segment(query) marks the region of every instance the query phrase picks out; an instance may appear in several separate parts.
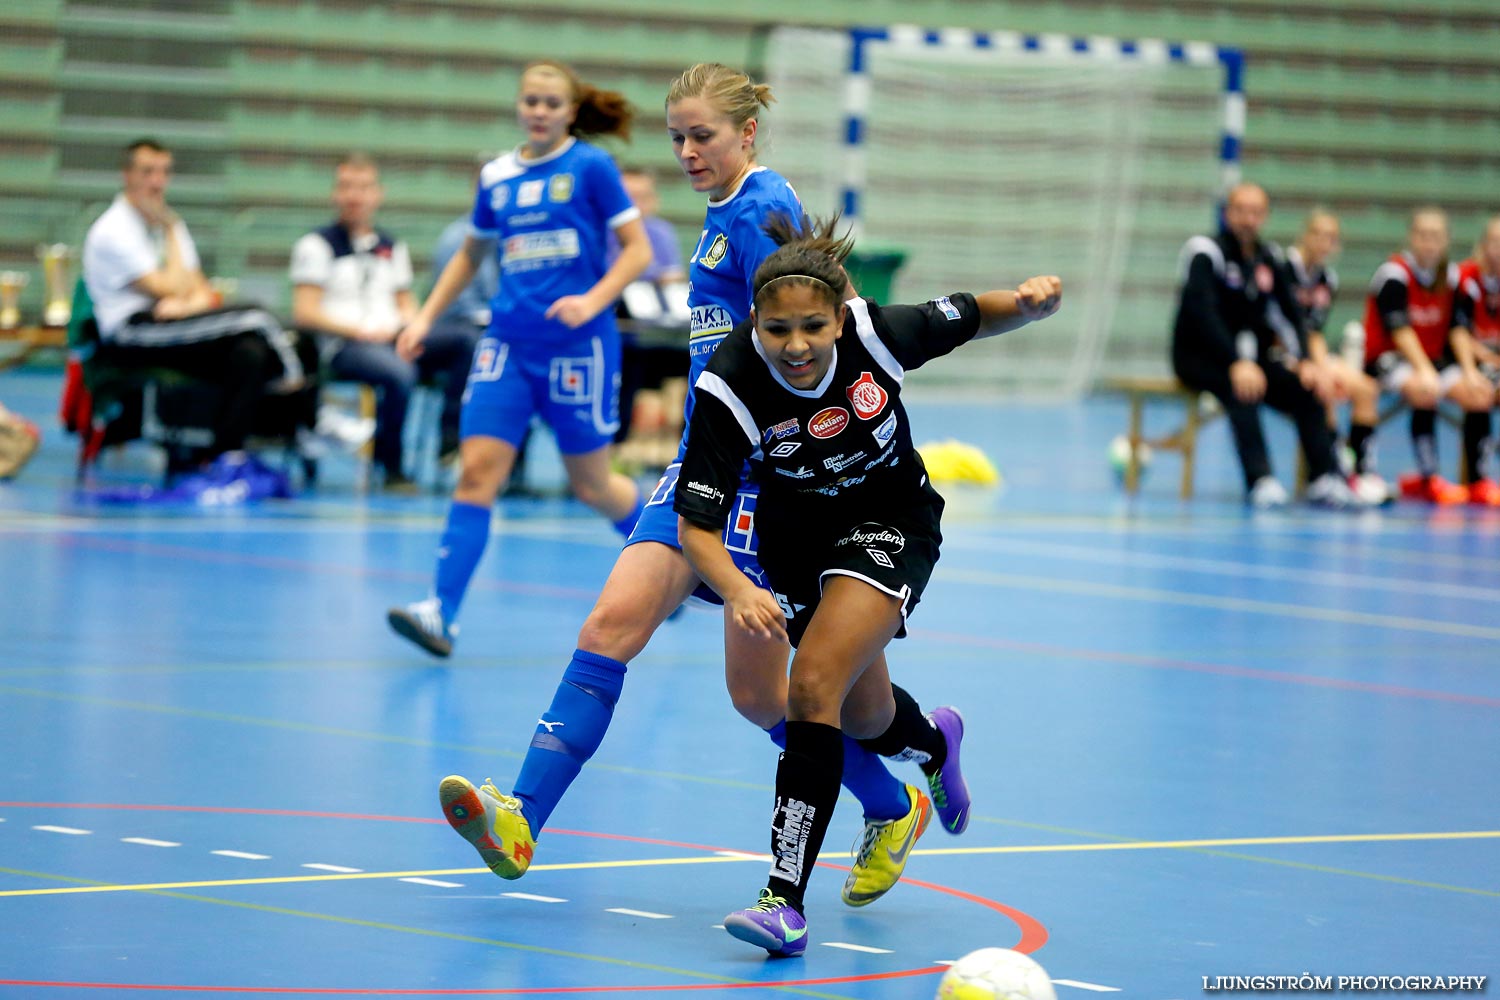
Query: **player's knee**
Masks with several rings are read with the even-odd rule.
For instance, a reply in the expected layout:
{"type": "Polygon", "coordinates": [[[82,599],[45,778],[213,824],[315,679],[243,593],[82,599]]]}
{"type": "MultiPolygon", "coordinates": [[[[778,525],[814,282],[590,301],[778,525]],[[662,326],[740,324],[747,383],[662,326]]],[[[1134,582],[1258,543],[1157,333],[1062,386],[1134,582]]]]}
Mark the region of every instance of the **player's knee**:
{"type": "Polygon", "coordinates": [[[794,671],[788,687],[787,705],[789,718],[801,719],[840,718],[843,695],[843,686],[825,670],[803,668],[794,671]]]}
{"type": "Polygon", "coordinates": [[[485,505],[493,502],[503,484],[505,474],[498,456],[464,454],[454,496],[469,503],[485,505]]]}
{"type": "Polygon", "coordinates": [[[578,648],[601,654],[626,663],[640,653],[649,639],[652,631],[649,615],[602,597],[590,613],[579,632],[577,643],[578,648]]]}
{"type": "Polygon", "coordinates": [[[773,681],[763,681],[731,674],[726,678],[729,696],[735,709],[743,718],[762,729],[768,729],[787,716],[787,690],[784,680],[778,684],[773,681]]]}
{"type": "Polygon", "coordinates": [[[579,478],[571,481],[570,485],[573,493],[580,502],[592,508],[600,507],[606,502],[608,493],[608,478],[597,480],[590,478],[579,478]]]}

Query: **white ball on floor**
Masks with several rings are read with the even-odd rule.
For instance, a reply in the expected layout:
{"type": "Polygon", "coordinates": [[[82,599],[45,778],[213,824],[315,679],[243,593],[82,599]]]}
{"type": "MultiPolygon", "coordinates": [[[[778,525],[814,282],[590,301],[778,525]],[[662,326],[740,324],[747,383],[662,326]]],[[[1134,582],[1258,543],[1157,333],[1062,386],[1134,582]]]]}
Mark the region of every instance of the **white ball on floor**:
{"type": "MultiPolygon", "coordinates": [[[[1122,434],[1113,438],[1110,443],[1108,453],[1110,465],[1117,478],[1123,481],[1127,471],[1131,453],[1131,446],[1129,438],[1122,434]]],[[[1155,456],[1150,446],[1143,442],[1136,446],[1135,451],[1139,474],[1144,475],[1155,456]]]]}
{"type": "Polygon", "coordinates": [[[952,965],[942,977],[936,995],[937,1000],[1057,1000],[1048,974],[1035,960],[1020,952],[1003,948],[985,948],[967,954],[952,965]]]}

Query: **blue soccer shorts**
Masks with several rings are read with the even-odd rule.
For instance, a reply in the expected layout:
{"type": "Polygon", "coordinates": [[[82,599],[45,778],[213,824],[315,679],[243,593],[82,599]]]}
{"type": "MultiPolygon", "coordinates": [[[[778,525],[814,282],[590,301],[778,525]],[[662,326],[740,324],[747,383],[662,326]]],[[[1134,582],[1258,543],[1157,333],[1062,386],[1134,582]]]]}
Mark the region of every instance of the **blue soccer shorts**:
{"type": "MultiPolygon", "coordinates": [[[[766,575],[757,558],[758,540],[755,525],[755,510],[759,488],[743,478],[723,536],[725,546],[737,566],[750,580],[763,589],[770,590],[766,575]]],[[[681,466],[680,462],[675,462],[668,467],[648,498],[640,518],[625,545],[654,540],[680,551],[678,535],[678,516],[673,508],[673,500],[681,466]]],[[[722,601],[708,585],[700,584],[691,596],[714,605],[722,605],[722,601]]]]}
{"type": "Polygon", "coordinates": [[[460,437],[493,436],[519,448],[533,416],[540,416],[553,432],[562,455],[590,453],[611,444],[619,425],[619,394],[621,375],[619,336],[617,332],[566,345],[509,341],[488,335],[478,343],[465,390],[460,421],[460,437]]]}

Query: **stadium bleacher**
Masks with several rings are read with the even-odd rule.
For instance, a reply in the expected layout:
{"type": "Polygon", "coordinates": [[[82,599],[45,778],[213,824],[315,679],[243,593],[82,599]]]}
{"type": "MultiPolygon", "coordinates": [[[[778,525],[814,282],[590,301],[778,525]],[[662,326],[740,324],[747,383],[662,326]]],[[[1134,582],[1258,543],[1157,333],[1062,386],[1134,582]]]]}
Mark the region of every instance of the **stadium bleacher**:
{"type": "MultiPolygon", "coordinates": [[[[900,22],[911,18],[911,5],[897,0],[773,0],[751,5],[702,6],[679,0],[554,0],[544,3],[461,0],[373,5],[334,0],[131,0],[113,3],[35,0],[0,11],[0,253],[0,266],[26,266],[39,240],[77,242],[89,218],[115,191],[117,148],[138,134],[158,134],[179,153],[173,195],[200,233],[212,265],[270,288],[283,270],[291,237],[326,213],[330,164],[350,147],[367,151],[381,162],[388,193],[387,217],[422,255],[445,223],[465,208],[474,155],[508,146],[517,138],[510,106],[519,67],[539,54],[571,61],[585,77],[624,91],[641,109],[637,140],[618,155],[671,181],[676,170],[661,134],[663,88],[677,68],[704,58],[758,68],[770,26],[900,22]]],[[[1326,203],[1343,216],[1346,247],[1340,270],[1356,285],[1399,243],[1409,209],[1434,200],[1451,210],[1457,247],[1466,247],[1500,190],[1500,132],[1486,97],[1500,89],[1500,12],[1490,0],[1452,0],[1418,9],[1403,0],[1346,0],[1310,5],[1294,0],[1170,3],[1165,0],[1045,0],[1025,3],[945,0],[924,5],[923,15],[933,26],[1204,40],[1243,48],[1249,60],[1245,172],[1272,191],[1277,212],[1270,231],[1288,238],[1305,208],[1326,203]]],[[[702,200],[683,184],[662,183],[663,213],[693,235],[702,200]]],[[[1351,319],[1358,304],[1347,295],[1333,319],[1351,319]]],[[[1180,226],[1181,211],[1162,206],[1161,225],[1180,226]]]]}

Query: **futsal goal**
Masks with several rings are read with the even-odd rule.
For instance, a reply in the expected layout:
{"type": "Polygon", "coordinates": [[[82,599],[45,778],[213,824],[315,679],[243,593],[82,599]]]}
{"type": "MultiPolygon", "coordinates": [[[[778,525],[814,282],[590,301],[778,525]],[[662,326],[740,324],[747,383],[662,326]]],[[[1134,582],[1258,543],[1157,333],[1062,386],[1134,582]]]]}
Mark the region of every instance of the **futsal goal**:
{"type": "Polygon", "coordinates": [[[1032,274],[1057,273],[1065,280],[1065,309],[1036,332],[987,341],[966,350],[962,365],[936,365],[923,382],[1050,394],[1080,394],[1100,375],[1164,372],[1180,249],[1188,236],[1211,230],[1221,192],[1238,178],[1244,111],[1241,54],[1212,44],[891,27],[842,31],[777,28],[766,47],[766,75],[777,96],[761,156],[790,180],[812,213],[839,211],[854,225],[864,249],[892,249],[907,255],[890,298],[917,302],[950,291],[1011,287],[1032,274]]]}

